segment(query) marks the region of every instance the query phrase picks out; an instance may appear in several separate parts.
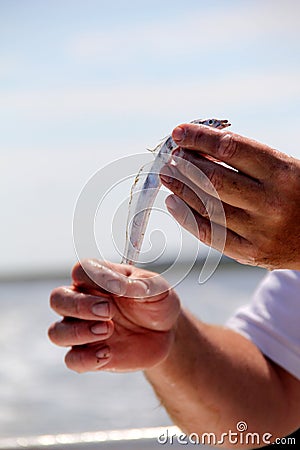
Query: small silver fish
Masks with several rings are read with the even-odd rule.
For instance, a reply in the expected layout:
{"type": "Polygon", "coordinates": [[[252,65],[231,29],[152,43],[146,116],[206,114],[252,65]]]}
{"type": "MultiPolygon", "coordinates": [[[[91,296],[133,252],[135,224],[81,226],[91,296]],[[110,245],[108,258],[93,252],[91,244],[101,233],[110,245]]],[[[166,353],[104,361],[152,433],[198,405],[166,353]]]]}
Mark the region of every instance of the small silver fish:
{"type": "MultiPolygon", "coordinates": [[[[136,177],[133,185],[131,189],[127,224],[126,229],[126,237],[125,248],[122,260],[122,263],[133,265],[137,263],[142,245],[152,207],[162,184],[159,175],[163,166],[172,160],[172,152],[177,146],[171,135],[167,135],[152,151],[156,156],[150,170],[143,174],[144,167],[141,168],[136,177]]],[[[190,123],[205,125],[221,129],[230,126],[229,120],[209,119],[196,119],[190,123]]]]}

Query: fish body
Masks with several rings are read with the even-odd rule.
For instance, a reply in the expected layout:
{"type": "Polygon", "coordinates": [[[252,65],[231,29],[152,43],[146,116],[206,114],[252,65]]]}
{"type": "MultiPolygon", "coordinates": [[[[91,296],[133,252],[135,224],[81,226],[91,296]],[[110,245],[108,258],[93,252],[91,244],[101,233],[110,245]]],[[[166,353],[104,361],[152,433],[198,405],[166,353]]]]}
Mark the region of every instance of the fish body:
{"type": "MultiPolygon", "coordinates": [[[[141,168],[136,178],[132,188],[131,193],[126,231],[126,240],[122,263],[133,265],[137,263],[152,208],[160,188],[162,184],[159,175],[164,165],[170,163],[172,159],[172,152],[178,147],[171,135],[167,135],[152,151],[156,156],[148,172],[143,173],[143,168],[141,168]]],[[[205,125],[221,129],[230,126],[227,120],[211,119],[196,119],[190,123],[205,125]]]]}

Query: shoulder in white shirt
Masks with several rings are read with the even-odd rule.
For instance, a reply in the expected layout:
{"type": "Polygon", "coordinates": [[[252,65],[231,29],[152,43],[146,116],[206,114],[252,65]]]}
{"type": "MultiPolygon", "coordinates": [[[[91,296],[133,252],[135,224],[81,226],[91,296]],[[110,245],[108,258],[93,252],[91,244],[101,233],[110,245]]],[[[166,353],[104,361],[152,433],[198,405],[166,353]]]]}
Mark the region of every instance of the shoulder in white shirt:
{"type": "Polygon", "coordinates": [[[300,380],[300,271],[284,270],[276,270],[268,274],[259,286],[254,295],[251,303],[237,310],[233,317],[230,318],[226,325],[248,338],[268,357],[300,380]]]}

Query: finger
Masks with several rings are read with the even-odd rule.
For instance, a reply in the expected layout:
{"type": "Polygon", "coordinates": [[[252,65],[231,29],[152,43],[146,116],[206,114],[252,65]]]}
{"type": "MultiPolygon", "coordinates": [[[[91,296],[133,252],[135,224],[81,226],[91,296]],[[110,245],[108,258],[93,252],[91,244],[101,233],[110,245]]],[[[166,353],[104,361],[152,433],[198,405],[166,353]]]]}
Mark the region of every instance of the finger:
{"type": "Polygon", "coordinates": [[[118,338],[118,333],[114,333],[112,338],[99,344],[99,342],[81,346],[74,346],[66,355],[65,360],[67,367],[80,373],[90,371],[104,370],[115,371],[129,371],[145,369],[154,365],[166,355],[166,347],[170,347],[171,334],[162,332],[148,333],[139,333],[139,335],[132,333],[125,338],[122,334],[118,338]]]}
{"type": "Polygon", "coordinates": [[[187,148],[191,150],[197,150],[212,156],[243,172],[254,178],[260,179],[264,179],[274,172],[275,169],[286,159],[285,155],[273,149],[266,145],[253,140],[228,131],[224,131],[201,125],[191,124],[183,124],[173,130],[172,136],[175,142],[181,147],[187,148]]]}
{"type": "Polygon", "coordinates": [[[263,192],[261,183],[243,174],[193,153],[189,151],[180,150],[180,158],[175,153],[174,160],[176,166],[168,165],[169,172],[173,172],[174,176],[178,176],[178,171],[182,174],[202,190],[215,197],[220,198],[225,202],[230,205],[249,210],[254,208],[257,209],[257,202],[264,200],[263,192]]]}
{"type": "Polygon", "coordinates": [[[119,271],[113,270],[113,264],[92,259],[85,259],[75,265],[72,272],[72,276],[75,286],[80,288],[81,291],[85,289],[89,292],[95,293],[96,295],[100,292],[106,294],[113,294],[120,295],[126,291],[127,278],[130,273],[125,265],[120,265],[119,271]]]}
{"type": "Polygon", "coordinates": [[[97,296],[79,292],[72,287],[61,287],[53,290],[50,297],[50,305],[52,309],[60,315],[64,316],[89,320],[98,320],[109,321],[114,315],[115,311],[112,299],[107,296],[97,296]]]}
{"type": "Polygon", "coordinates": [[[253,253],[253,246],[249,241],[236,233],[206,219],[193,210],[183,201],[174,195],[172,195],[166,198],[166,204],[168,209],[173,216],[186,230],[190,232],[202,242],[207,245],[241,262],[249,264],[255,264],[255,256],[253,253]]]}
{"type": "Polygon", "coordinates": [[[88,289],[94,292],[99,292],[99,288],[103,292],[110,293],[116,296],[133,298],[148,301],[153,301],[157,300],[157,296],[163,295],[167,295],[170,288],[167,282],[161,277],[154,273],[148,272],[146,277],[145,272],[127,265],[110,263],[87,259],[82,261],[74,267],[72,274],[75,286],[81,289],[88,289]]]}
{"type": "Polygon", "coordinates": [[[69,346],[85,344],[93,342],[105,340],[111,336],[113,332],[113,321],[87,321],[66,318],[60,322],[52,324],[48,331],[48,336],[53,343],[60,346],[69,346]]]}
{"type": "Polygon", "coordinates": [[[75,285],[81,289],[87,289],[92,292],[103,292],[109,294],[120,296],[138,296],[136,297],[147,295],[148,287],[142,280],[130,278],[132,274],[132,270],[130,266],[105,262],[101,262],[93,259],[86,259],[75,265],[75,266],[72,272],[72,276],[75,285]]]}
{"type": "Polygon", "coordinates": [[[66,354],[65,358],[65,362],[68,368],[75,371],[79,373],[83,373],[89,371],[94,371],[98,370],[104,366],[109,362],[111,358],[111,353],[110,348],[105,341],[102,343],[96,342],[98,343],[89,344],[85,346],[75,346],[66,354]]]}
{"type": "Polygon", "coordinates": [[[245,224],[249,225],[250,218],[247,212],[239,208],[237,208],[225,203],[201,190],[183,176],[179,178],[172,178],[169,176],[161,175],[161,179],[163,184],[195,211],[203,217],[217,224],[243,235],[245,231],[245,224]]]}

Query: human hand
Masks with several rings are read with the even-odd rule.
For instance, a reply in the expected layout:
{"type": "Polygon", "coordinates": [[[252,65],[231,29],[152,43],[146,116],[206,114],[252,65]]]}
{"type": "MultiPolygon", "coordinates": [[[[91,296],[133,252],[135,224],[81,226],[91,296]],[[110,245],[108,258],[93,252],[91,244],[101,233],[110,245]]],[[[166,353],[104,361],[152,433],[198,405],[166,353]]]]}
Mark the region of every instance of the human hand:
{"type": "Polygon", "coordinates": [[[300,161],[286,155],[255,141],[228,131],[223,131],[204,126],[191,124],[183,124],[173,130],[173,138],[180,148],[174,152],[175,158],[175,166],[164,166],[161,176],[162,183],[175,194],[168,197],[166,203],[170,212],[182,226],[193,233],[204,243],[222,251],[223,247],[222,236],[226,235],[224,253],[244,264],[257,265],[270,269],[281,268],[300,270],[300,161]],[[211,221],[214,225],[213,230],[216,237],[212,242],[211,221]],[[226,163],[229,167],[219,164],[218,161],[226,163]],[[192,221],[198,225],[196,230],[192,221]],[[224,223],[224,212],[227,219],[224,223]]]}
{"type": "Polygon", "coordinates": [[[166,358],[172,344],[174,336],[174,326],[180,311],[180,306],[178,297],[165,280],[155,273],[136,268],[132,266],[100,262],[95,260],[85,260],[80,264],[75,265],[72,273],[73,285],[69,287],[61,287],[54,290],[51,295],[50,302],[52,308],[63,317],[62,321],[54,323],[49,329],[49,336],[52,342],[60,346],[72,347],[65,357],[66,364],[70,369],[80,372],[101,370],[116,371],[129,371],[149,368],[154,366],[166,358]]]}

